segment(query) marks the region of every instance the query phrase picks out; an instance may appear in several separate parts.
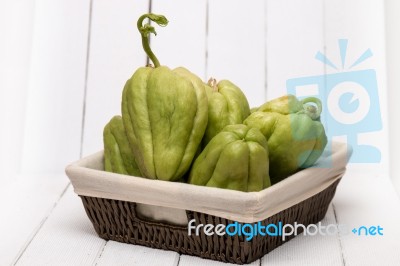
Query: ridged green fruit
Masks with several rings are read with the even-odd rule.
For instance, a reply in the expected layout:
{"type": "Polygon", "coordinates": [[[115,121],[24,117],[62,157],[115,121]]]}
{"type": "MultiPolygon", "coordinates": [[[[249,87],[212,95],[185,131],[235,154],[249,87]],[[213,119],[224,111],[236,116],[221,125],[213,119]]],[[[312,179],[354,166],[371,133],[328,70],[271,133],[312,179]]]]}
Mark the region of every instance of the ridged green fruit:
{"type": "Polygon", "coordinates": [[[189,168],[204,134],[207,123],[207,99],[203,83],[199,78],[184,68],[179,68],[172,70],[165,66],[161,66],[156,68],[148,67],[139,68],[127,82],[123,91],[122,108],[122,118],[140,170],[144,176],[148,178],[175,181],[180,179],[189,168]]]}
{"type": "Polygon", "coordinates": [[[227,80],[223,80],[217,83],[216,79],[210,79],[206,86],[206,90],[208,99],[208,123],[203,140],[203,146],[204,146],[227,125],[242,124],[244,120],[250,115],[250,108],[247,99],[239,87],[227,80]]]}
{"type": "Polygon", "coordinates": [[[229,189],[247,192],[254,191],[259,191],[270,186],[269,171],[268,152],[267,141],[258,128],[251,128],[242,124],[238,125],[228,125],[211,140],[195,161],[190,172],[189,179],[190,184],[229,189]]]}
{"type": "Polygon", "coordinates": [[[244,122],[246,125],[259,128],[268,141],[269,156],[270,164],[270,173],[272,185],[278,182],[302,168],[306,168],[311,166],[315,163],[322,153],[327,143],[327,139],[324,128],[320,120],[320,114],[322,110],[322,106],[320,100],[314,97],[310,97],[300,101],[294,95],[287,95],[268,102],[259,107],[257,111],[251,114],[244,122]],[[315,105],[309,104],[314,103],[315,105]]]}
{"type": "Polygon", "coordinates": [[[163,15],[145,14],[139,18],[137,25],[142,37],[142,44],[145,51],[155,66],[140,67],[126,83],[123,91],[122,102],[122,116],[128,139],[135,156],[136,161],[141,172],[145,178],[173,181],[181,180],[190,167],[204,134],[207,125],[208,113],[207,98],[203,82],[194,74],[182,67],[172,70],[165,66],[161,66],[158,60],[150,48],[148,36],[151,33],[156,33],[153,26],[149,24],[142,25],[143,21],[147,18],[162,26],[166,26],[168,21],[163,15]]]}
{"type": "Polygon", "coordinates": [[[114,116],[105,127],[103,132],[104,152],[104,161],[105,171],[121,174],[136,176],[141,176],[141,173],[137,165],[127,137],[121,116],[114,116]]]}

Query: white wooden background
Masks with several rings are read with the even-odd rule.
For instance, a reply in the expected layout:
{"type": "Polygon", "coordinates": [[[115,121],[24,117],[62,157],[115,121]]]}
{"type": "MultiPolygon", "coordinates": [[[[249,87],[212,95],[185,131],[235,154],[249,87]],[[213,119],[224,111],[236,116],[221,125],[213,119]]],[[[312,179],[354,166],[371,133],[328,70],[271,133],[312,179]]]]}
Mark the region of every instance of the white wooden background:
{"type": "MultiPolygon", "coordinates": [[[[197,265],[223,265],[217,263],[175,253],[104,241],[96,236],[78,197],[74,194],[64,173],[64,168],[67,164],[102,148],[102,128],[114,114],[119,114],[122,86],[137,67],[145,65],[146,60],[136,28],[136,19],[142,14],[150,11],[165,14],[171,22],[166,28],[157,28],[158,36],[152,38],[152,47],[162,64],[172,67],[185,66],[205,80],[212,76],[218,79],[231,79],[244,90],[253,107],[285,93],[286,79],[328,73],[324,66],[314,58],[316,51],[325,52],[329,58],[338,58],[337,39],[349,38],[349,54],[354,56],[370,47],[375,55],[364,65],[377,71],[383,126],[382,131],[364,136],[365,140],[376,144],[382,151],[382,163],[370,165],[351,165],[324,220],[325,224],[340,223],[352,226],[381,224],[385,230],[384,237],[327,236],[298,237],[253,264],[256,265],[400,265],[400,228],[400,202],[392,182],[399,182],[399,167],[394,163],[400,147],[389,145],[389,133],[398,132],[398,125],[388,112],[395,113],[398,108],[395,99],[396,70],[400,60],[396,43],[399,24],[394,24],[400,8],[396,1],[370,0],[267,0],[163,0],[57,0],[0,0],[0,236],[0,265],[197,265]]],[[[390,144],[397,138],[390,134],[390,144]]]]}

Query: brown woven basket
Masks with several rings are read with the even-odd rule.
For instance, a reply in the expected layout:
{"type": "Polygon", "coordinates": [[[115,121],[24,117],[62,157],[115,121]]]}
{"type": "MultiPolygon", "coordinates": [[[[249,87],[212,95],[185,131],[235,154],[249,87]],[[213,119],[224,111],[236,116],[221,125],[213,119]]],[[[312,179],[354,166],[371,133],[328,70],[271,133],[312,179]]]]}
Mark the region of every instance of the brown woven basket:
{"type": "MultiPolygon", "coordinates": [[[[84,196],[80,196],[88,216],[93,224],[98,235],[105,240],[112,240],[125,243],[136,244],[154,248],[176,251],[182,254],[192,255],[214,260],[238,264],[250,263],[260,258],[277,247],[294,237],[294,234],[283,241],[280,236],[254,236],[251,241],[246,241],[244,236],[236,236],[220,235],[207,236],[200,229],[200,235],[188,235],[188,230],[186,226],[176,226],[160,222],[148,221],[137,216],[136,209],[136,203],[132,202],[84,196]]],[[[274,223],[292,224],[296,223],[306,225],[317,223],[324,218],[330,203],[335,193],[340,178],[324,190],[313,196],[260,222],[264,225],[274,223]]],[[[188,221],[195,219],[196,224],[222,224],[227,225],[234,222],[226,219],[198,212],[186,211],[188,221]]]]}

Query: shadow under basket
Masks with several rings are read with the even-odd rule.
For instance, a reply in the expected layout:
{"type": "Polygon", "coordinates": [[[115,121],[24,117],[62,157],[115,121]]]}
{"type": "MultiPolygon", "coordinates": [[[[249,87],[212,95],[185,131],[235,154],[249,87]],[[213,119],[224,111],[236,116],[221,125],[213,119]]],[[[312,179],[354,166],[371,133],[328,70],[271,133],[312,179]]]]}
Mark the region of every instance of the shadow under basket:
{"type": "MultiPolygon", "coordinates": [[[[132,202],[80,195],[86,212],[99,236],[104,239],[126,243],[142,245],[153,248],[176,251],[181,254],[193,255],[203,258],[238,264],[251,263],[294,237],[294,235],[289,236],[283,241],[281,236],[266,236],[256,235],[248,242],[243,235],[230,236],[226,234],[221,236],[216,234],[209,236],[205,235],[204,230],[200,230],[200,235],[196,236],[193,231],[189,236],[187,226],[181,226],[147,220],[139,217],[136,211],[136,203],[132,202]]],[[[264,226],[271,224],[292,224],[296,222],[303,225],[316,224],[324,218],[335,192],[340,179],[338,179],[328,187],[320,192],[260,222],[264,226]]],[[[222,224],[227,225],[234,222],[230,220],[207,214],[191,211],[186,211],[188,221],[195,219],[194,226],[201,224],[222,224]]],[[[298,234],[303,231],[299,227],[298,234]]]]}

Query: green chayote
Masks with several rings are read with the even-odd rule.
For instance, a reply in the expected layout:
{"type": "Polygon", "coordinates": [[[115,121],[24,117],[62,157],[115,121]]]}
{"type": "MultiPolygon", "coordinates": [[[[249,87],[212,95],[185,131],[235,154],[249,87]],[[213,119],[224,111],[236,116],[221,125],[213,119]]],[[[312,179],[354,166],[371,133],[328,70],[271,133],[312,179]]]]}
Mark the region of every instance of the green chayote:
{"type": "Polygon", "coordinates": [[[142,36],[144,49],[156,67],[140,67],[127,82],[123,90],[122,103],[122,116],[127,135],[136,159],[139,168],[144,177],[154,179],[177,181],[187,172],[203,137],[207,125],[208,113],[208,106],[204,83],[194,74],[182,67],[172,70],[165,66],[161,66],[148,45],[148,33],[155,33],[154,28],[148,24],[141,26],[144,19],[149,18],[160,25],[166,25],[168,21],[162,16],[151,14],[147,14],[138,19],[138,26],[142,36]]]}
{"type": "Polygon", "coordinates": [[[322,153],[327,143],[327,139],[324,128],[319,118],[322,108],[320,100],[314,97],[310,97],[300,101],[294,95],[287,95],[268,102],[259,107],[257,111],[253,112],[244,122],[246,125],[259,128],[268,141],[270,168],[271,183],[275,184],[291,174],[295,173],[298,169],[310,167],[315,163],[322,153]],[[309,103],[317,104],[315,106],[309,103]]]}
{"type": "Polygon", "coordinates": [[[190,172],[189,179],[189,183],[191,184],[222,188],[237,190],[246,192],[255,191],[259,191],[271,185],[269,177],[268,149],[266,140],[258,128],[251,128],[242,124],[237,125],[228,125],[210,141],[195,161],[190,172]]]}
{"type": "Polygon", "coordinates": [[[136,163],[133,153],[129,144],[123,123],[121,116],[114,116],[105,127],[103,132],[104,150],[104,161],[105,171],[135,176],[141,176],[141,173],[136,163]]]}
{"type": "Polygon", "coordinates": [[[206,88],[208,100],[208,123],[203,140],[203,144],[204,146],[227,125],[242,124],[245,118],[249,117],[250,111],[248,102],[244,94],[238,87],[228,80],[223,80],[217,83],[215,79],[210,79],[206,88]]]}

